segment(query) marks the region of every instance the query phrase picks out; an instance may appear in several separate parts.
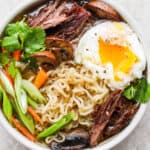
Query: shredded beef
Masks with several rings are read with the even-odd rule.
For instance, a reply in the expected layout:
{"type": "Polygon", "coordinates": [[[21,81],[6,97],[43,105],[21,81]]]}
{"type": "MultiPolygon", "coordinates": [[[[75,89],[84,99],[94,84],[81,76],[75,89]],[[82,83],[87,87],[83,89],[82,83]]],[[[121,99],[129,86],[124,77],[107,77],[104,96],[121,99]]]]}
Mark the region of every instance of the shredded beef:
{"type": "Polygon", "coordinates": [[[82,30],[90,15],[89,12],[87,12],[84,8],[80,6],[75,3],[74,4],[74,5],[71,10],[68,14],[69,17],[68,18],[62,25],[61,24],[55,34],[65,39],[70,40],[71,40],[77,36],[82,30]]]}
{"type": "Polygon", "coordinates": [[[116,91],[112,92],[104,104],[99,106],[96,110],[94,114],[93,113],[94,120],[94,124],[91,130],[91,135],[90,144],[91,146],[95,146],[102,137],[102,133],[104,129],[109,121],[113,113],[114,112],[122,93],[120,90],[114,90],[116,91]]]}
{"type": "Polygon", "coordinates": [[[137,111],[139,107],[139,104],[133,101],[130,101],[125,98],[121,95],[121,91],[115,90],[117,91],[112,92],[104,104],[98,106],[93,114],[94,124],[91,130],[91,137],[90,144],[91,146],[95,146],[98,142],[102,141],[105,139],[118,133],[128,125],[134,116],[137,111]]]}
{"type": "Polygon", "coordinates": [[[115,111],[114,112],[109,122],[103,132],[104,139],[105,138],[107,138],[114,135],[118,133],[129,124],[132,118],[133,118],[139,107],[139,104],[132,101],[130,101],[126,99],[123,97],[121,97],[115,111]]]}
{"type": "Polygon", "coordinates": [[[64,1],[57,0],[50,2],[47,6],[43,7],[36,15],[32,15],[28,16],[27,21],[30,27],[38,27],[48,30],[46,29],[51,29],[54,31],[53,34],[61,37],[67,40],[70,40],[77,36],[82,30],[87,20],[90,15],[90,13],[81,6],[79,6],[76,2],[68,1],[64,1]]]}
{"type": "Polygon", "coordinates": [[[27,20],[27,24],[28,23],[30,27],[39,27],[45,29],[46,29],[57,26],[58,25],[67,20],[67,16],[65,12],[67,8],[67,5],[65,1],[64,2],[60,2],[60,0],[54,0],[56,1],[51,1],[48,5],[42,8],[39,12],[39,13],[33,16],[28,16],[27,20]]]}

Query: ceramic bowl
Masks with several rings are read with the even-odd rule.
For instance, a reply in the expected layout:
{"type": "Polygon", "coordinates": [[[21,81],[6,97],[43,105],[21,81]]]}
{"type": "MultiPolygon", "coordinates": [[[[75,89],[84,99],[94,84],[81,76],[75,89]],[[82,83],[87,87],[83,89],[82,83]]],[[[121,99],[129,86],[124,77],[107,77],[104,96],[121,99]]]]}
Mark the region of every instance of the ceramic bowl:
{"type": "MultiPolygon", "coordinates": [[[[136,114],[133,119],[127,127],[119,133],[112,137],[104,141],[95,147],[90,149],[94,150],[106,150],[110,149],[118,144],[126,138],[135,128],[140,121],[144,113],[146,108],[146,104],[142,104],[136,114]]],[[[38,143],[34,143],[29,140],[14,128],[9,124],[1,110],[0,111],[0,123],[6,130],[10,135],[14,137],[17,141],[21,143],[30,149],[35,150],[48,150],[50,149],[38,143]]],[[[20,5],[8,16],[0,23],[0,34],[2,35],[3,32],[7,24],[13,20],[16,16],[25,10],[33,7],[42,1],[40,0],[28,0],[20,5]]],[[[127,13],[127,9],[125,10],[119,6],[119,4],[113,0],[103,0],[105,1],[116,9],[124,19],[131,27],[135,32],[138,36],[141,43],[142,43],[141,37],[139,33],[137,28],[138,26],[132,17],[127,13]]]]}

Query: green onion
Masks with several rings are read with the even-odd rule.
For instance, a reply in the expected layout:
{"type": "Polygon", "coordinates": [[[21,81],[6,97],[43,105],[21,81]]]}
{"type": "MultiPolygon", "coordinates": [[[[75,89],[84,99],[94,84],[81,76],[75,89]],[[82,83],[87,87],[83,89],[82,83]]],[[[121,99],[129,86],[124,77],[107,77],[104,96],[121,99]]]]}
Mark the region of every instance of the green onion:
{"type": "Polygon", "coordinates": [[[3,99],[3,91],[0,85],[0,101],[4,100],[3,99]]]}
{"type": "Polygon", "coordinates": [[[21,85],[22,87],[21,83],[22,85],[22,78],[19,72],[20,71],[18,71],[15,78],[15,86],[14,84],[16,95],[17,99],[16,97],[17,103],[18,103],[21,110],[24,114],[27,112],[27,97],[26,92],[22,89],[21,85]]]}
{"type": "Polygon", "coordinates": [[[6,94],[4,90],[0,87],[0,92],[2,93],[2,97],[3,101],[2,108],[5,115],[9,122],[10,121],[11,123],[11,119],[13,112],[13,111],[11,103],[6,94]]]}
{"type": "Polygon", "coordinates": [[[11,95],[13,97],[15,97],[15,94],[14,89],[12,85],[9,80],[1,68],[0,71],[0,79],[1,83],[3,86],[3,87],[7,93],[11,95]]]}
{"type": "Polygon", "coordinates": [[[19,118],[26,128],[33,134],[35,133],[35,128],[34,123],[32,117],[28,114],[23,114],[16,100],[15,101],[14,106],[15,104],[14,109],[15,109],[17,114],[18,114],[19,118]]]}
{"type": "Polygon", "coordinates": [[[44,132],[39,133],[37,137],[39,138],[37,139],[41,139],[54,134],[61,129],[66,125],[72,120],[73,120],[74,116],[74,113],[70,112],[72,113],[69,113],[61,118],[61,119],[51,126],[43,131],[44,132]]]}
{"type": "Polygon", "coordinates": [[[39,108],[38,107],[38,104],[29,97],[27,97],[27,100],[29,104],[30,105],[35,109],[39,108]]]}
{"type": "Polygon", "coordinates": [[[38,102],[42,103],[46,103],[46,101],[42,94],[40,92],[37,88],[38,87],[35,87],[32,83],[27,80],[22,80],[22,86],[25,91],[29,94],[32,99],[38,102]]]}
{"type": "Polygon", "coordinates": [[[132,85],[133,86],[129,86],[128,89],[127,87],[123,94],[123,96],[124,96],[128,99],[130,100],[134,98],[136,93],[136,91],[137,89],[132,85]]]}

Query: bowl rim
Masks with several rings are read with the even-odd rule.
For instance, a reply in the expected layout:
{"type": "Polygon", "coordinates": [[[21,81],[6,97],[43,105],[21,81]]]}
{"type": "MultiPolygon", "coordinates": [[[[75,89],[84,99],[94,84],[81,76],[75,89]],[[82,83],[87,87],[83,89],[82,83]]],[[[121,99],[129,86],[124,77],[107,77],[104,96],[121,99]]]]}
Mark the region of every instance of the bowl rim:
{"type": "MultiPolygon", "coordinates": [[[[126,138],[135,128],[138,124],[142,118],[142,116],[143,116],[147,106],[147,104],[141,104],[139,109],[132,120],[128,126],[119,133],[101,143],[95,147],[93,148],[89,148],[86,150],[91,150],[89,149],[96,150],[100,149],[103,150],[107,150],[112,148],[118,144],[126,138]]],[[[40,146],[41,145],[33,142],[32,142],[29,140],[18,131],[14,128],[9,123],[6,119],[1,110],[0,108],[0,124],[5,128],[7,132],[11,135],[19,142],[30,149],[37,150],[48,150],[48,148],[40,146]]],[[[141,43],[143,44],[139,30],[137,25],[133,18],[129,15],[127,11],[124,9],[118,4],[112,0],[101,0],[105,2],[106,2],[117,10],[121,15],[127,22],[138,36],[141,43]]],[[[23,10],[31,6],[40,1],[41,0],[30,0],[26,1],[17,6],[9,15],[5,17],[2,23],[0,23],[0,37],[5,28],[8,23],[23,10]]]]}

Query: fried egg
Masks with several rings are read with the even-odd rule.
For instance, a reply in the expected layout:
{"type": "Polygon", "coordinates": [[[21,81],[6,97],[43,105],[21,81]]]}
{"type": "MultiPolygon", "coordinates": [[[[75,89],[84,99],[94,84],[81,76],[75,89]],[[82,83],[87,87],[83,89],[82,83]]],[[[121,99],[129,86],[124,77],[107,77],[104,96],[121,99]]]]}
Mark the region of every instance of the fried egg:
{"type": "Polygon", "coordinates": [[[80,40],[77,48],[75,52],[75,61],[84,65],[89,68],[96,74],[98,74],[99,78],[103,79],[108,86],[112,89],[123,89],[129,85],[131,81],[142,77],[142,74],[145,68],[146,64],[146,59],[144,53],[143,48],[140,42],[139,41],[137,36],[126,23],[120,22],[107,21],[93,27],[89,30],[82,36],[80,40]]]}

